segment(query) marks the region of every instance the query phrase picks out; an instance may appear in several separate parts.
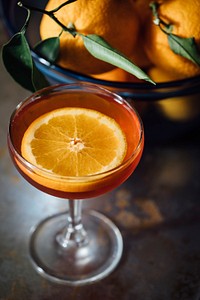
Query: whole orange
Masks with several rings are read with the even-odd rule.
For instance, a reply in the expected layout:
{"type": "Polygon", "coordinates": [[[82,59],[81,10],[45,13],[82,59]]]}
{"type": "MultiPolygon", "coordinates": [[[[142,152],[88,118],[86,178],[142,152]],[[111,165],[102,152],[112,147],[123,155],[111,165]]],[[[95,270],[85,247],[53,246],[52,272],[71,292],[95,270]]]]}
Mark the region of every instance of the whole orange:
{"type": "Polygon", "coordinates": [[[174,81],[178,79],[178,75],[174,72],[170,72],[169,70],[166,71],[165,67],[164,69],[159,66],[155,66],[155,65],[148,69],[148,75],[157,83],[161,82],[165,82],[174,81]]]}
{"type": "Polygon", "coordinates": [[[118,68],[116,68],[112,70],[111,71],[100,74],[93,75],[91,76],[97,79],[104,80],[123,82],[140,82],[142,81],[135,76],[127,72],[122,69],[118,68]]]}
{"type": "MultiPolygon", "coordinates": [[[[149,59],[155,67],[155,71],[154,74],[167,74],[167,78],[179,79],[197,75],[200,74],[200,67],[198,66],[188,59],[174,53],[170,48],[167,35],[156,25],[153,22],[153,14],[151,22],[147,27],[146,34],[144,45],[145,50],[149,59]]],[[[161,19],[166,23],[172,25],[172,33],[180,37],[185,38],[189,38],[194,37],[196,43],[200,50],[200,24],[199,20],[200,2],[199,0],[161,0],[156,2],[159,4],[158,9],[158,14],[160,19],[161,19]]],[[[159,79],[154,76],[151,79],[159,81],[159,79]]],[[[162,76],[164,79],[165,75],[162,76]]]]}
{"type": "MultiPolygon", "coordinates": [[[[138,40],[139,24],[139,19],[137,13],[134,12],[134,6],[132,0],[78,0],[73,3],[67,5],[63,7],[57,12],[55,14],[58,20],[66,26],[70,23],[73,23],[77,31],[83,34],[97,34],[106,40],[110,45],[129,57],[132,58],[138,40]]],[[[79,72],[89,74],[98,74],[107,72],[115,68],[115,67],[105,62],[103,62],[93,57],[85,48],[81,37],[79,36],[74,37],[66,31],[61,34],[60,40],[61,44],[60,58],[59,56],[58,64],[65,68],[79,72]]],[[[40,30],[41,38],[43,39],[59,35],[61,31],[61,27],[47,15],[43,15],[40,26],[40,30]]],[[[49,0],[46,7],[46,10],[51,10],[57,7],[65,1],[63,0],[49,0]]]]}

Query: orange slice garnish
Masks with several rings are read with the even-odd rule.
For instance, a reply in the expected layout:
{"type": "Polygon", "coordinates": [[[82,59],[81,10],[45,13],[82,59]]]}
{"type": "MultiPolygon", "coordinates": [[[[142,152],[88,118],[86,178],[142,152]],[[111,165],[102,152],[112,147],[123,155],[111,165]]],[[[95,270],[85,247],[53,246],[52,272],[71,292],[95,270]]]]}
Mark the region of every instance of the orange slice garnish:
{"type": "Polygon", "coordinates": [[[21,147],[22,156],[33,165],[56,174],[63,176],[86,176],[104,172],[114,168],[121,164],[126,154],[127,148],[126,138],[121,128],[115,120],[97,111],[85,108],[69,107],[67,108],[62,108],[51,111],[41,116],[32,122],[26,131],[23,137],[21,147]]]}

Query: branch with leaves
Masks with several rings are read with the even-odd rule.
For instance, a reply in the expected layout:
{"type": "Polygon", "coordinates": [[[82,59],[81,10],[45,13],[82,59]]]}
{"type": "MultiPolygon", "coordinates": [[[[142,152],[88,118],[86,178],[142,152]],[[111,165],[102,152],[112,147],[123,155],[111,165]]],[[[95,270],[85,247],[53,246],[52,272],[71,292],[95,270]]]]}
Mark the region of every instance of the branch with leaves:
{"type": "Polygon", "coordinates": [[[46,39],[38,43],[34,48],[37,53],[51,63],[55,63],[58,57],[60,50],[60,37],[63,31],[66,31],[74,37],[79,36],[82,38],[84,45],[91,55],[105,62],[109,63],[126,71],[140,79],[145,80],[151,83],[155,84],[144,71],[137,66],[127,57],[109,45],[109,43],[99,36],[94,34],[85,35],[78,32],[71,22],[67,27],[56,18],[55,13],[64,6],[76,1],[77,0],[68,0],[58,7],[50,11],[45,10],[30,6],[21,2],[18,3],[19,6],[27,10],[27,17],[24,25],[21,30],[12,37],[8,43],[3,46],[2,53],[3,62],[7,70],[14,79],[23,87],[31,91],[35,91],[49,85],[45,77],[37,68],[32,57],[30,48],[25,36],[26,30],[28,26],[31,14],[31,11],[36,11],[47,15],[51,18],[62,28],[59,36],[46,39]]]}

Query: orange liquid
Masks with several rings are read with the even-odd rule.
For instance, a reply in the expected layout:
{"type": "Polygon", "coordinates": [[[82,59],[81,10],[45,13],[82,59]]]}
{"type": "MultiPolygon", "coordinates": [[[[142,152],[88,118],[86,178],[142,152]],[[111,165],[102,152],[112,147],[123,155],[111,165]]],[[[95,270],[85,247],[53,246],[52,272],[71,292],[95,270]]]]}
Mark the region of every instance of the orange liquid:
{"type": "Polygon", "coordinates": [[[70,199],[83,199],[97,196],[113,189],[126,180],[134,170],[138,164],[142,154],[144,143],[144,139],[143,135],[139,147],[137,147],[141,136],[141,126],[136,113],[129,108],[127,109],[126,104],[120,102],[116,102],[109,94],[100,95],[88,93],[63,93],[58,91],[50,94],[46,93],[39,97],[35,97],[34,100],[24,102],[16,114],[12,118],[10,126],[10,136],[8,142],[10,153],[15,165],[24,178],[37,188],[45,192],[58,197],[70,199]],[[64,178],[57,176],[52,176],[33,167],[29,167],[20,159],[21,151],[21,142],[25,131],[32,122],[42,114],[61,107],[81,107],[93,109],[101,112],[115,119],[120,125],[126,136],[128,148],[124,161],[127,161],[120,168],[104,173],[82,178],[64,178]]]}

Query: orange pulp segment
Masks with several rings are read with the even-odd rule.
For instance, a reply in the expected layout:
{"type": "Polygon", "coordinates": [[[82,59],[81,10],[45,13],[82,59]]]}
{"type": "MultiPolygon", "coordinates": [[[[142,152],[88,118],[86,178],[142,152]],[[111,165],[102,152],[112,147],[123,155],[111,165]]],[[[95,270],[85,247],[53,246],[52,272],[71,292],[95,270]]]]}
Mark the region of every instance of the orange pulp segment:
{"type": "Polygon", "coordinates": [[[114,168],[121,164],[126,154],[127,148],[126,138],[121,128],[115,120],[97,111],[91,109],[72,107],[67,107],[54,110],[47,113],[41,116],[32,122],[26,131],[23,137],[21,147],[22,156],[33,165],[61,176],[86,176],[104,172],[114,168]]]}

